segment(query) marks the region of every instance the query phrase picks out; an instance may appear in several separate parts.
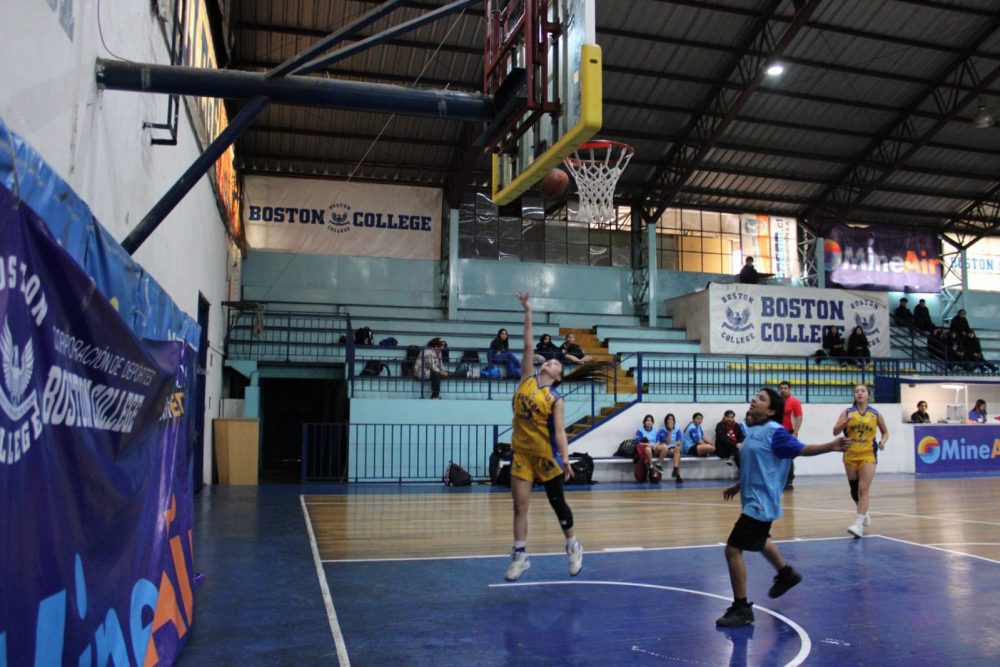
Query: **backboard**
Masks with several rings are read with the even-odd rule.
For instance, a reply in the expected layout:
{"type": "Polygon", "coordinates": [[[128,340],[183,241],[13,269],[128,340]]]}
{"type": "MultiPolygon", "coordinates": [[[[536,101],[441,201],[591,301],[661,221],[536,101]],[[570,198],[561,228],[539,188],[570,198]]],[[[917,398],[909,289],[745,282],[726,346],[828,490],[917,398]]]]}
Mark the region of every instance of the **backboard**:
{"type": "Polygon", "coordinates": [[[493,151],[492,198],[497,205],[505,205],[516,199],[602,127],[602,78],[601,51],[596,42],[595,0],[488,0],[486,10],[487,30],[484,52],[484,94],[495,96],[500,104],[507,102],[504,109],[498,109],[498,117],[503,125],[490,141],[493,151]]]}

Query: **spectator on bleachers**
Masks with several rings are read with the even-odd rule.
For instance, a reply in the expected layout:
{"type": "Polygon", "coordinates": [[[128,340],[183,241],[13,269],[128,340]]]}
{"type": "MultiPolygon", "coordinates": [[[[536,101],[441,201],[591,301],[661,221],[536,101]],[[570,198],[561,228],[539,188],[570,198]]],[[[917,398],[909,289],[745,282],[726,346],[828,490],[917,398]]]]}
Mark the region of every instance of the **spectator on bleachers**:
{"type": "Polygon", "coordinates": [[[946,351],[949,368],[954,368],[960,370],[969,370],[966,365],[967,358],[960,338],[960,334],[954,331],[945,331],[946,343],[946,351]]]}
{"type": "Polygon", "coordinates": [[[963,334],[972,330],[966,317],[966,311],[961,308],[951,321],[949,328],[950,331],[957,334],[963,334]]]}
{"type": "Polygon", "coordinates": [[[580,346],[576,344],[575,334],[568,333],[563,344],[559,348],[562,353],[562,364],[576,365],[588,363],[594,359],[591,356],[586,354],[580,346]]]}
{"type": "Polygon", "coordinates": [[[431,399],[440,399],[441,378],[450,376],[448,372],[444,367],[441,357],[441,351],[446,346],[442,338],[436,337],[428,341],[427,345],[414,362],[414,376],[424,381],[431,380],[431,399]]]}
{"type": "Polygon", "coordinates": [[[716,454],[730,466],[734,465],[739,466],[739,450],[746,435],[736,422],[734,410],[726,410],[722,419],[717,425],[715,431],[716,435],[715,442],[716,454]]]}
{"type": "Polygon", "coordinates": [[[672,413],[668,413],[664,418],[663,440],[666,444],[668,448],[668,455],[672,456],[674,465],[672,475],[675,483],[683,483],[680,473],[681,457],[683,436],[680,430],[676,425],[676,418],[672,413]]]}
{"type": "Polygon", "coordinates": [[[536,364],[540,364],[551,359],[561,359],[562,354],[560,348],[553,343],[551,335],[547,334],[542,334],[534,351],[534,359],[536,364]]]}
{"type": "Polygon", "coordinates": [[[490,365],[502,366],[506,372],[506,377],[511,378],[516,378],[521,376],[521,363],[517,356],[509,350],[509,335],[506,328],[499,329],[496,337],[491,341],[487,355],[487,360],[490,365]]]}
{"type": "Polygon", "coordinates": [[[908,307],[908,299],[905,297],[901,298],[897,307],[893,313],[893,323],[900,326],[911,327],[913,324],[913,314],[908,307]]]}
{"type": "Polygon", "coordinates": [[[697,412],[693,415],[692,420],[685,428],[682,435],[682,444],[683,454],[689,456],[707,456],[715,452],[715,446],[704,439],[704,432],[701,425],[703,421],[703,413],[697,412]]]}
{"type": "Polygon", "coordinates": [[[657,469],[662,470],[662,463],[667,451],[667,447],[663,439],[667,437],[666,430],[656,428],[654,416],[648,413],[643,420],[642,426],[637,429],[635,437],[636,445],[636,456],[643,461],[646,467],[653,465],[652,459],[654,452],[658,457],[657,469]]]}
{"type": "Polygon", "coordinates": [[[926,307],[925,299],[920,299],[918,303],[914,308],[913,315],[913,326],[917,329],[929,333],[933,332],[936,326],[931,319],[927,305],[926,307]]]}
{"type": "Polygon", "coordinates": [[[965,355],[967,364],[974,370],[988,370],[994,372],[998,371],[997,366],[985,360],[983,356],[980,342],[974,331],[970,329],[965,335],[959,337],[960,342],[965,355]]]}
{"type": "Polygon", "coordinates": [[[865,365],[870,358],[870,351],[869,342],[862,326],[857,324],[853,330],[847,341],[846,356],[857,360],[857,364],[862,367],[865,365]]]}
{"type": "Polygon", "coordinates": [[[933,329],[927,338],[927,354],[931,359],[945,362],[947,359],[947,330],[941,327],[938,327],[933,329]]]}
{"type": "MultiPolygon", "coordinates": [[[[847,363],[844,361],[845,353],[844,340],[840,332],[840,327],[831,325],[826,328],[823,338],[822,347],[827,356],[831,358],[839,358],[841,365],[847,363]]],[[[821,360],[818,356],[817,363],[821,360]]]]}
{"type": "Polygon", "coordinates": [[[973,409],[969,412],[968,417],[969,423],[983,424],[987,423],[987,405],[985,399],[978,399],[975,404],[973,409]]]}
{"type": "Polygon", "coordinates": [[[754,266],[754,261],[753,257],[747,257],[743,266],[739,274],[739,282],[745,284],[758,284],[760,281],[760,276],[754,266]]]}
{"type": "Polygon", "coordinates": [[[917,410],[911,414],[910,419],[911,422],[917,424],[923,424],[930,423],[930,417],[927,411],[928,405],[926,401],[920,400],[917,405],[917,410]]]}

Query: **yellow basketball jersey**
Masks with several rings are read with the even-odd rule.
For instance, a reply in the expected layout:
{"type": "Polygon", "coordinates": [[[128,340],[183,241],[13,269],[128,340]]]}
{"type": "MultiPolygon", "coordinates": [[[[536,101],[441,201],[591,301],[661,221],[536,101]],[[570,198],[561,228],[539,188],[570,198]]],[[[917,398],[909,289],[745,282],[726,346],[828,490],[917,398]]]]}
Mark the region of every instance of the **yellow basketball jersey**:
{"type": "Polygon", "coordinates": [[[847,411],[847,421],[845,432],[850,441],[849,450],[857,453],[862,451],[869,453],[877,450],[876,435],[878,427],[878,411],[869,405],[863,414],[852,405],[847,411]]]}
{"type": "Polygon", "coordinates": [[[552,412],[556,402],[562,399],[562,395],[555,389],[549,386],[540,387],[537,374],[522,381],[513,395],[513,424],[512,447],[514,451],[559,460],[557,443],[555,442],[552,412]]]}

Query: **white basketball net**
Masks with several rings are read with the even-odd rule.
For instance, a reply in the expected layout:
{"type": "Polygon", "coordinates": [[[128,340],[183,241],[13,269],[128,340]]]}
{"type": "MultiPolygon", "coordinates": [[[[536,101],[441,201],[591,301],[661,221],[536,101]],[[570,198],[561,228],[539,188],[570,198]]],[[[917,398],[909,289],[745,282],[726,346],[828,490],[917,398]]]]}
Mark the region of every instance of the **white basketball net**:
{"type": "Polygon", "coordinates": [[[616,142],[604,141],[594,141],[582,145],[570,156],[563,159],[564,163],[576,181],[579,197],[579,209],[578,218],[599,225],[609,225],[616,222],[616,213],[614,205],[614,194],[618,180],[635,151],[630,146],[616,142]]]}

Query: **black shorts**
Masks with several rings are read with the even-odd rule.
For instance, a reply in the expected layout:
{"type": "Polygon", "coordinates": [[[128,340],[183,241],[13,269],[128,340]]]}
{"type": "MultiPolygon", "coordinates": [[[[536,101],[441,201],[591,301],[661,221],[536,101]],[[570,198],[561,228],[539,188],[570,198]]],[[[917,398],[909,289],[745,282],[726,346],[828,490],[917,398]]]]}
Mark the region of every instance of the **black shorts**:
{"type": "Polygon", "coordinates": [[[727,545],[743,550],[757,552],[762,551],[767,541],[772,523],[757,520],[745,514],[741,514],[732,531],[727,541],[727,545]]]}

